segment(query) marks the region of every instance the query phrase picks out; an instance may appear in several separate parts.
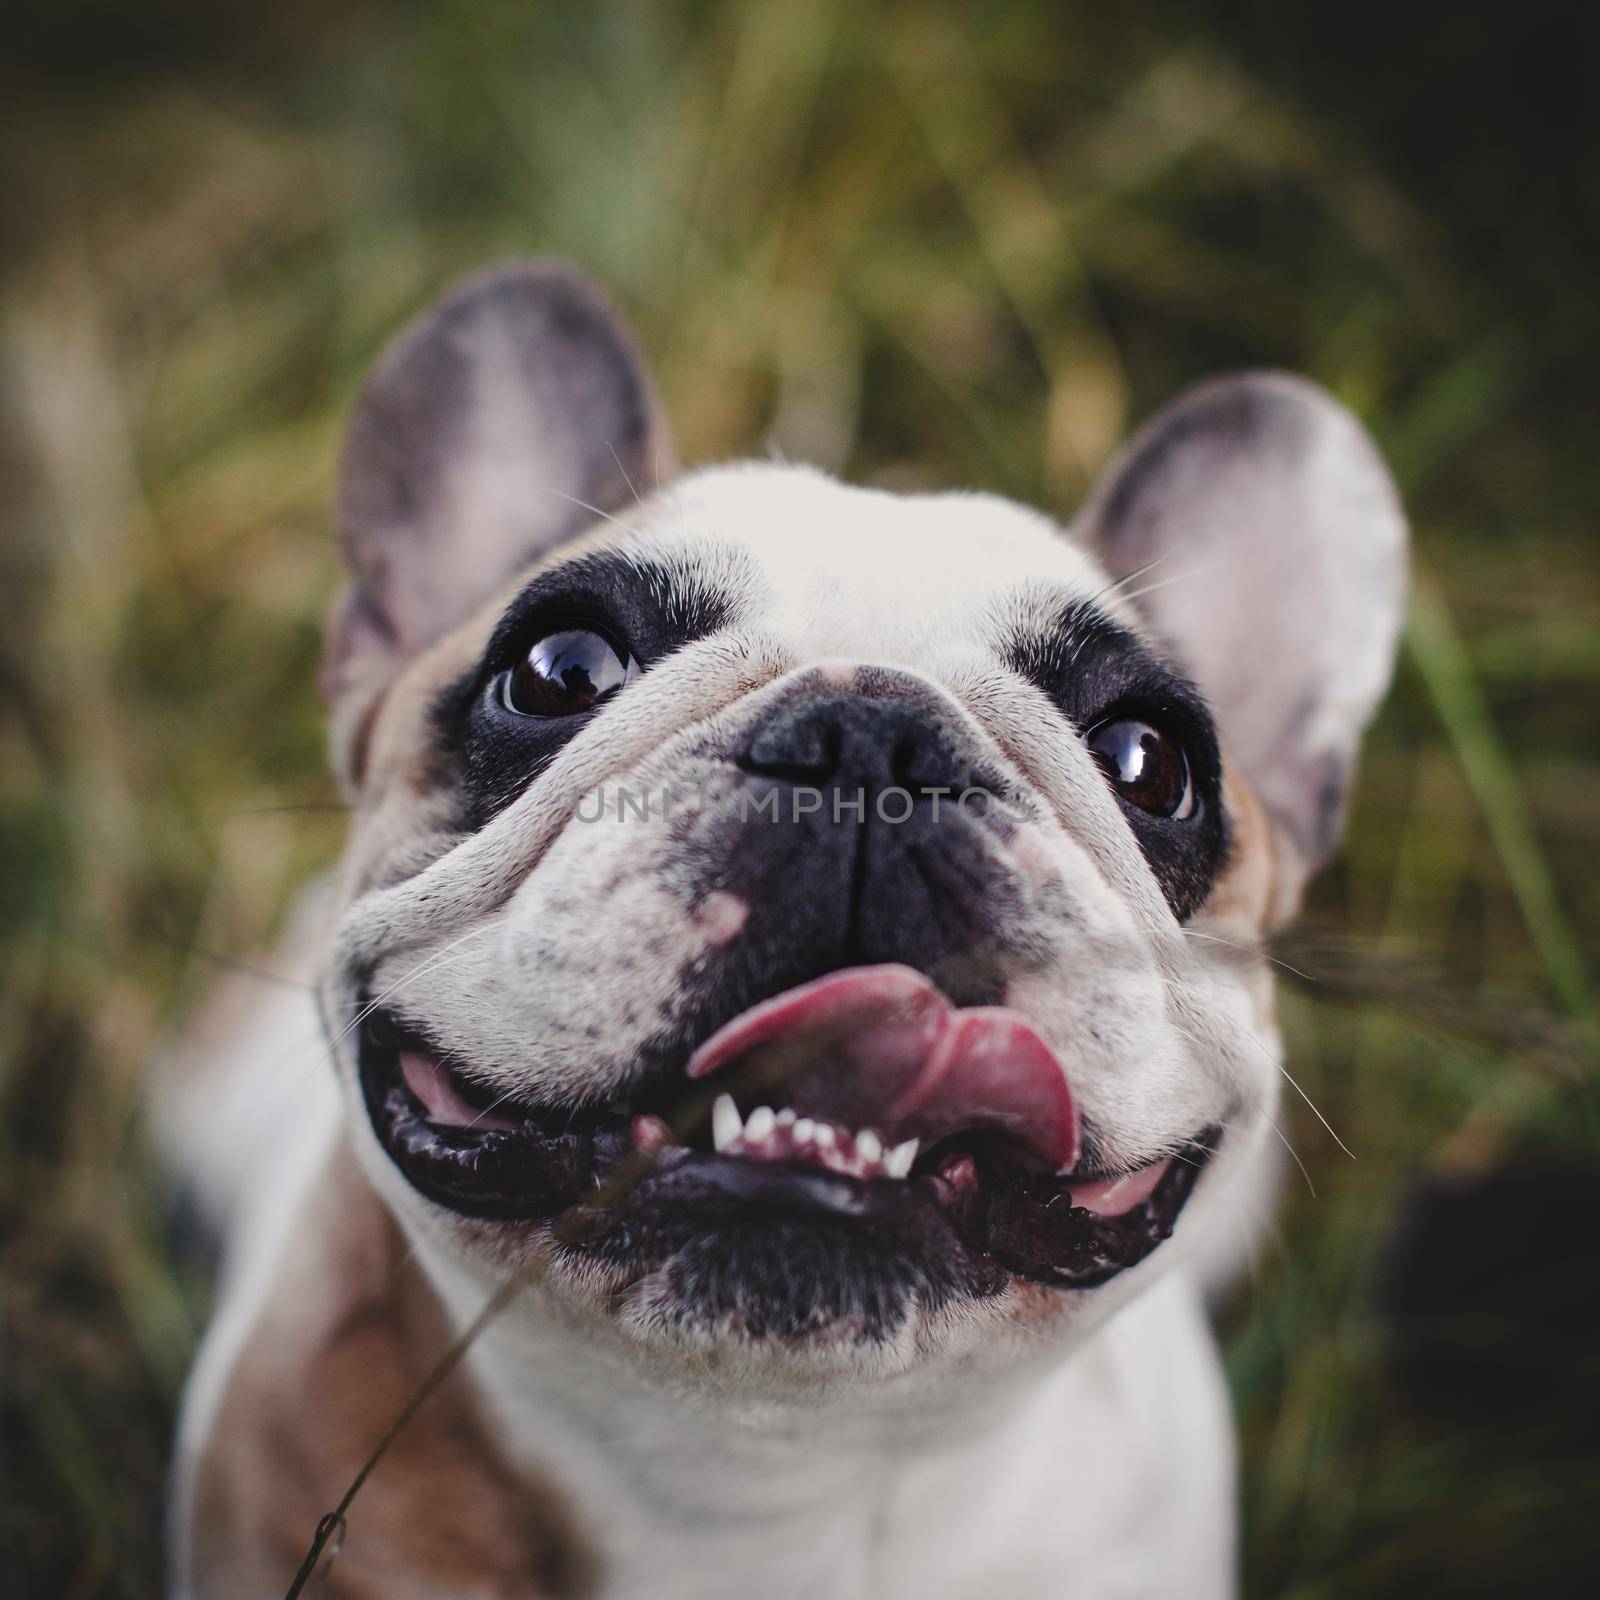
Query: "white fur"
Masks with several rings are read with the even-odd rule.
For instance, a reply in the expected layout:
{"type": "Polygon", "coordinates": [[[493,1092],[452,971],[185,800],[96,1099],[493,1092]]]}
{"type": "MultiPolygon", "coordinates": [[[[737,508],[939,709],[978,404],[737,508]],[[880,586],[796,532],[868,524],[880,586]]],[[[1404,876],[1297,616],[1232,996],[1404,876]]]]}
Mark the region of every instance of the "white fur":
{"type": "MultiPolygon", "coordinates": [[[[734,629],[683,650],[623,691],[517,799],[474,836],[430,842],[431,862],[403,881],[359,894],[345,909],[326,992],[336,1025],[351,1020],[363,971],[469,1059],[486,1061],[518,1092],[614,1094],[648,1020],[628,1008],[671,1003],[682,964],[712,937],[659,825],[578,823],[574,812],[609,780],[643,788],[714,775],[716,749],[813,674],[844,682],[860,663],[892,668],[911,692],[930,698],[1037,804],[997,866],[1076,907],[1070,927],[1038,914],[1044,961],[1009,993],[1061,1055],[1113,1161],[1150,1159],[1216,1121],[1229,1133],[1168,1244],[1101,1290],[1054,1294],[1046,1316],[1019,1294],[914,1322],[885,1347],[776,1348],[728,1331],[689,1336],[659,1318],[650,1281],[628,1288],[615,1308],[606,1276],[529,1259],[530,1286],[481,1338],[470,1359],[510,1458],[558,1476],[599,1538],[609,1597],[936,1596],[1227,1596],[1234,1586],[1233,1457],[1225,1394],[1200,1305],[1196,1266],[1225,1256],[1255,1210],[1280,1072],[1259,986],[1223,948],[1182,937],[1095,764],[1058,711],[999,664],[997,645],[1007,622],[1092,594],[1133,622],[1097,564],[1043,517],[985,495],[906,497],[843,487],[810,470],[743,465],[700,473],[626,515],[624,546],[719,580],[739,598],[734,629]],[[565,950],[574,977],[557,992],[507,975],[534,973],[565,950]],[[571,1024],[599,1017],[607,1026],[599,1046],[582,1055],[571,1024]],[[639,955],[627,935],[648,928],[661,938],[654,955],[639,955]]],[[[507,1252],[412,1191],[376,1143],[355,1088],[353,1042],[338,1047],[350,1125],[368,1176],[399,1218],[458,1326],[470,1319],[506,1270],[507,1252]]],[[[245,1236],[187,1408],[184,1453],[191,1462],[273,1255],[289,1246],[280,1227],[245,1236]]]]}

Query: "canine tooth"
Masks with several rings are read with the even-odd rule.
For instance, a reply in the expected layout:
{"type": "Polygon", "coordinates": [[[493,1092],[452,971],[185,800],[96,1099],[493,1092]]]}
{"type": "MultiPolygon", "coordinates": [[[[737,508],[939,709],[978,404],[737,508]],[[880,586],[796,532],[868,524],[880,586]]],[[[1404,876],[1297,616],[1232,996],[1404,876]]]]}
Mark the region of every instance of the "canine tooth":
{"type": "Polygon", "coordinates": [[[772,1132],[777,1119],[771,1107],[761,1106],[751,1112],[744,1125],[744,1136],[748,1141],[757,1142],[764,1140],[772,1132]]]}
{"type": "Polygon", "coordinates": [[[884,1156],[884,1167],[889,1176],[899,1178],[908,1176],[915,1160],[919,1146],[919,1139],[912,1138],[893,1148],[884,1156]]]}
{"type": "Polygon", "coordinates": [[[794,1123],[792,1133],[795,1143],[809,1143],[813,1138],[817,1128],[817,1124],[812,1118],[800,1117],[794,1123]]]}
{"type": "Polygon", "coordinates": [[[712,1130],[714,1147],[717,1152],[725,1151],[744,1131],[743,1120],[732,1097],[726,1094],[721,1094],[715,1098],[712,1109],[712,1130]]]}
{"type": "Polygon", "coordinates": [[[883,1153],[882,1141],[877,1134],[869,1129],[857,1133],[855,1141],[858,1155],[871,1164],[881,1161],[883,1153]]]}

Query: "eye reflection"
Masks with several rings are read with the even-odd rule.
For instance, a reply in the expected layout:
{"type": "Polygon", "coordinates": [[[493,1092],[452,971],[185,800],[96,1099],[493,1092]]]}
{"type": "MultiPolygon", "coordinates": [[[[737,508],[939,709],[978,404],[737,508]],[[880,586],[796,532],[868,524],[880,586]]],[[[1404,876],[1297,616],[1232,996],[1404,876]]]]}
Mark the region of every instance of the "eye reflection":
{"type": "Polygon", "coordinates": [[[521,662],[507,674],[503,693],[506,707],[519,715],[547,718],[574,716],[589,710],[604,696],[638,675],[638,664],[630,657],[625,658],[607,637],[590,629],[574,628],[548,634],[535,643],[521,662]]]}
{"type": "Polygon", "coordinates": [[[1195,797],[1188,759],[1181,745],[1164,731],[1145,721],[1129,717],[1106,722],[1091,730],[1085,741],[1117,792],[1129,803],[1155,816],[1183,821],[1195,813],[1195,797]]]}

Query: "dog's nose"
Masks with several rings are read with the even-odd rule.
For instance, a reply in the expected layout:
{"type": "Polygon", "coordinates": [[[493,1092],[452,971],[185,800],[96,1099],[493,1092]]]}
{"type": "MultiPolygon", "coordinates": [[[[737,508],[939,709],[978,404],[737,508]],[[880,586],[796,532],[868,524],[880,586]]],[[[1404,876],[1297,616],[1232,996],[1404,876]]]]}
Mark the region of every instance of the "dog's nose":
{"type": "Polygon", "coordinates": [[[815,698],[788,704],[751,731],[735,761],[743,774],[733,811],[738,826],[720,855],[725,887],[752,905],[744,942],[768,990],[845,966],[899,964],[937,975],[941,990],[958,1005],[990,1005],[1002,991],[997,964],[1006,936],[994,920],[1012,900],[992,845],[1013,827],[1003,777],[987,768],[980,745],[957,723],[942,720],[938,707],[907,694],[875,697],[831,689],[815,698]]]}
{"type": "Polygon", "coordinates": [[[749,773],[782,782],[873,796],[898,787],[917,799],[934,790],[958,794],[980,785],[950,739],[928,717],[924,709],[903,698],[869,699],[856,694],[840,693],[786,708],[755,731],[741,763],[749,773]]]}

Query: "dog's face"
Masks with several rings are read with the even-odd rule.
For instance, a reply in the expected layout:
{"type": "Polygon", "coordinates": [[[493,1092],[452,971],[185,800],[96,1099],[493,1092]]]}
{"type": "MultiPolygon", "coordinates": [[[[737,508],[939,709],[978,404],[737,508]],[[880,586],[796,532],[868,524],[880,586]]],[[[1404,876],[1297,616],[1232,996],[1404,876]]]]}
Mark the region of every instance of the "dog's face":
{"type": "Polygon", "coordinates": [[[1384,472],[1352,420],[1308,385],[1259,374],[1195,392],[1137,438],[1070,531],[989,495],[890,496],[785,465],[743,465],[670,478],[669,451],[630,346],[591,291],[551,268],[511,268],[470,282],[419,323],[378,367],[358,406],[346,455],[343,512],[354,579],[329,644],[337,751],[357,806],[329,998],[359,1146],[372,1177],[430,1260],[484,1281],[520,1268],[544,1306],[660,1357],[720,1363],[759,1387],[796,1370],[854,1380],[974,1358],[995,1361],[1097,1320],[1194,1238],[1240,1231],[1238,1181],[1270,1126],[1281,1076],[1261,944],[1336,840],[1357,738],[1388,678],[1403,592],[1403,527],[1384,472]]]}

